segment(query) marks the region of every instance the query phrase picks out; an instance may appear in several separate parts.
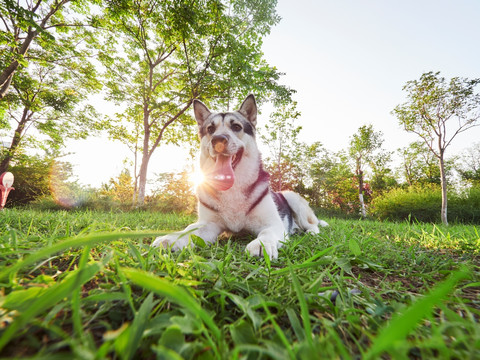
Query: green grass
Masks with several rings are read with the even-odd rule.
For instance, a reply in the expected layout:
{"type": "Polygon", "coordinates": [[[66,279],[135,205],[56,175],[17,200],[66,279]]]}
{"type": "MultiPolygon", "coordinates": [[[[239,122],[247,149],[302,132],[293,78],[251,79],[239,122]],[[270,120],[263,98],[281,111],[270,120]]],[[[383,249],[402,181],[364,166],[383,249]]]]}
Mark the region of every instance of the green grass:
{"type": "Polygon", "coordinates": [[[194,217],[150,213],[44,212],[9,209],[0,214],[0,358],[148,359],[152,358],[173,359],[319,359],[390,359],[480,359],[480,293],[479,262],[480,242],[479,229],[473,226],[451,226],[328,219],[330,226],[317,235],[295,235],[280,251],[278,260],[249,257],[244,250],[251,237],[227,238],[210,247],[199,246],[174,253],[149,247],[154,237],[167,231],[184,228],[194,217]],[[330,297],[336,290],[339,294],[333,303],[330,297]]]}

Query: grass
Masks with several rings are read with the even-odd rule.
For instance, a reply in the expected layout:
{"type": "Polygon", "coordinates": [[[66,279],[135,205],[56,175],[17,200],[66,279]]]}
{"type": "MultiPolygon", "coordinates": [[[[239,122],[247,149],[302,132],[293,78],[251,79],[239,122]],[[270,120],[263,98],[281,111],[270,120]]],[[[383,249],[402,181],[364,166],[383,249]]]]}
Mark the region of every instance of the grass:
{"type": "Polygon", "coordinates": [[[244,250],[251,237],[227,238],[210,247],[204,247],[198,238],[196,248],[174,253],[149,247],[154,237],[172,229],[180,229],[192,221],[193,217],[147,213],[47,212],[9,209],[0,214],[0,358],[147,359],[151,358],[174,359],[340,359],[390,359],[471,359],[480,358],[480,290],[479,265],[480,237],[477,227],[452,225],[447,228],[437,225],[327,219],[331,225],[318,235],[295,235],[280,251],[278,260],[249,257],[244,250]]]}

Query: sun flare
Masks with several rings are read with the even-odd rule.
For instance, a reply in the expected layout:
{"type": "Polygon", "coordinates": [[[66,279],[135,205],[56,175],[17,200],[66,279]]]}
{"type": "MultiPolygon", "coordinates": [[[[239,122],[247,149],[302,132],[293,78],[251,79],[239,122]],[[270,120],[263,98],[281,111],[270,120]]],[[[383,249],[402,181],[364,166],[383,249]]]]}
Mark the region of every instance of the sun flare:
{"type": "Polygon", "coordinates": [[[189,180],[194,187],[196,188],[202,184],[205,179],[203,172],[200,170],[199,166],[195,166],[195,167],[189,176],[189,180]]]}

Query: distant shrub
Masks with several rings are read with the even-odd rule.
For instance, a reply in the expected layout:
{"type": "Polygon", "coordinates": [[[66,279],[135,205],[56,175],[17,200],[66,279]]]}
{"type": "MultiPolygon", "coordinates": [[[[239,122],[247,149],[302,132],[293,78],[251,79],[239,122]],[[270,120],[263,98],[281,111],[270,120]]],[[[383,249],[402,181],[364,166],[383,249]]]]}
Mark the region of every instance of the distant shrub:
{"type": "MultiPolygon", "coordinates": [[[[425,185],[421,187],[398,188],[392,190],[373,200],[370,210],[371,215],[380,219],[385,220],[401,221],[409,219],[425,222],[440,222],[441,200],[442,199],[440,186],[435,185],[425,185]]],[[[471,188],[459,194],[452,192],[448,192],[448,198],[447,215],[450,222],[473,223],[480,223],[480,188],[471,188]]]]}
{"type": "Polygon", "coordinates": [[[410,218],[425,222],[435,222],[440,221],[441,201],[441,191],[440,187],[433,185],[428,186],[403,188],[397,188],[385,193],[381,196],[374,199],[370,208],[370,213],[375,217],[386,220],[405,220],[410,218]]]}
{"type": "Polygon", "coordinates": [[[59,210],[95,210],[102,211],[125,210],[125,206],[117,202],[106,196],[100,195],[94,190],[88,191],[84,190],[82,193],[70,198],[59,198],[52,195],[46,195],[38,198],[28,204],[28,207],[37,210],[52,210],[50,211],[59,210]]]}
{"type": "Polygon", "coordinates": [[[476,186],[469,189],[458,195],[454,196],[449,200],[448,207],[448,218],[452,221],[460,222],[465,223],[480,223],[480,186],[476,186]]]}

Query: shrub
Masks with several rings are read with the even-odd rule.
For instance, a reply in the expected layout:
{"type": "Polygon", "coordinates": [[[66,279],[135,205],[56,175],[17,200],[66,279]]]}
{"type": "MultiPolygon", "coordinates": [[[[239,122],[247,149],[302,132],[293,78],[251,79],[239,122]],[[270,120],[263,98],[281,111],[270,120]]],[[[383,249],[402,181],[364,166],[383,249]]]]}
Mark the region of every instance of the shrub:
{"type": "MultiPolygon", "coordinates": [[[[402,221],[408,219],[412,219],[423,222],[440,222],[440,218],[441,204],[442,200],[440,187],[436,185],[424,185],[405,188],[396,188],[375,199],[372,203],[370,209],[371,215],[380,219],[385,220],[402,221]]],[[[448,192],[448,199],[447,216],[450,221],[465,223],[480,223],[480,187],[473,187],[459,194],[452,191],[448,192]]]]}
{"type": "Polygon", "coordinates": [[[460,194],[449,199],[448,208],[448,218],[452,221],[460,222],[465,223],[480,223],[480,186],[476,185],[478,186],[472,187],[460,194]]]}
{"type": "Polygon", "coordinates": [[[436,222],[440,220],[441,202],[441,191],[440,187],[433,185],[419,187],[397,188],[392,190],[373,200],[370,209],[372,215],[383,220],[398,220],[402,221],[410,218],[425,222],[436,222]]]}

